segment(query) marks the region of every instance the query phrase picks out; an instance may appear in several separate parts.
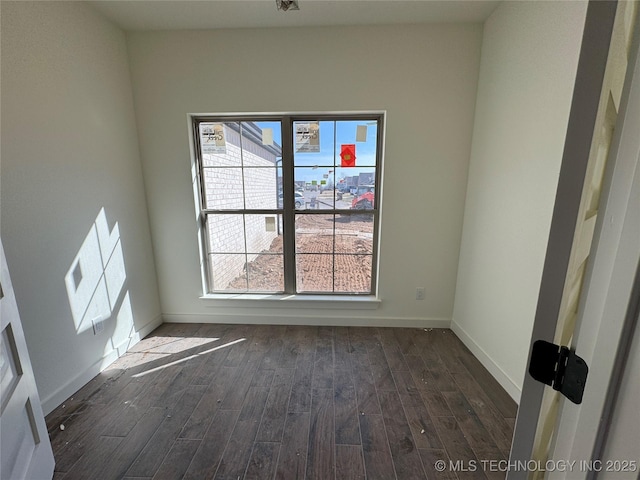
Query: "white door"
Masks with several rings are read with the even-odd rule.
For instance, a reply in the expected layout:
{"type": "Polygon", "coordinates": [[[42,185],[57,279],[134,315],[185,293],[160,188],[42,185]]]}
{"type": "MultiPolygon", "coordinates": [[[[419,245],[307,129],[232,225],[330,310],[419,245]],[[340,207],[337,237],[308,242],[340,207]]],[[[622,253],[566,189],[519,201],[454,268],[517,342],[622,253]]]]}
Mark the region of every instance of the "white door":
{"type": "MultiPolygon", "coordinates": [[[[636,292],[635,333],[629,346],[627,359],[618,390],[611,400],[612,410],[610,415],[608,415],[607,430],[604,434],[602,440],[598,439],[596,447],[599,456],[602,460],[602,464],[598,466],[602,472],[602,480],[614,479],[619,480],[622,474],[640,471],[640,415],[637,408],[640,403],[640,377],[637,373],[640,369],[640,329],[638,325],[640,308],[640,268],[636,277],[636,292]]],[[[640,203],[640,195],[637,199],[640,203]]]]}
{"type": "MultiPolygon", "coordinates": [[[[637,407],[640,400],[640,355],[639,344],[640,330],[637,326],[640,297],[640,134],[640,54],[636,54],[634,71],[628,87],[628,101],[619,121],[619,140],[615,146],[611,187],[606,200],[605,219],[599,233],[580,323],[574,334],[574,346],[590,367],[584,400],[581,405],[562,404],[552,459],[565,459],[578,462],[574,478],[582,478],[591,470],[598,472],[601,478],[637,478],[640,467],[640,412],[637,407]],[[593,462],[580,465],[581,461],[593,462]]],[[[564,478],[555,473],[548,478],[564,478]]]]}
{"type": "Polygon", "coordinates": [[[0,275],[0,321],[1,327],[0,350],[0,390],[1,394],[0,433],[0,478],[4,480],[49,480],[53,477],[54,459],[24,337],[2,243],[0,241],[1,270],[0,275]]]}
{"type": "Polygon", "coordinates": [[[638,28],[633,42],[637,11],[636,2],[591,2],[588,11],[559,185],[532,340],[542,339],[569,347],[586,360],[590,368],[582,406],[572,404],[557,392],[526,375],[516,427],[511,457],[512,464],[518,462],[516,469],[509,473],[509,479],[540,478],[584,478],[595,473],[587,471],[598,437],[598,427],[614,364],[619,361],[616,356],[640,254],[638,186],[639,113],[638,28]],[[569,474],[564,464],[559,467],[556,462],[569,462],[578,461],[569,474]],[[530,467],[522,468],[531,459],[530,467]]]}

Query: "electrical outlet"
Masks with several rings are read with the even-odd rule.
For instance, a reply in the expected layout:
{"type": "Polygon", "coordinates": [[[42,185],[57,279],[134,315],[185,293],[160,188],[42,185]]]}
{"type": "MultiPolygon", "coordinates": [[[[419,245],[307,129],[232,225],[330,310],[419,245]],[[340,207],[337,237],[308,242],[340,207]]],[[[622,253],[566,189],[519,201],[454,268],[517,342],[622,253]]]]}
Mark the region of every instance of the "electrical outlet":
{"type": "Polygon", "coordinates": [[[419,287],[417,288],[416,289],[416,300],[424,300],[425,298],[425,288],[423,287],[419,287]]]}
{"type": "Polygon", "coordinates": [[[93,320],[92,319],[93,329],[94,335],[97,335],[101,333],[104,329],[104,321],[98,318],[93,320]]]}

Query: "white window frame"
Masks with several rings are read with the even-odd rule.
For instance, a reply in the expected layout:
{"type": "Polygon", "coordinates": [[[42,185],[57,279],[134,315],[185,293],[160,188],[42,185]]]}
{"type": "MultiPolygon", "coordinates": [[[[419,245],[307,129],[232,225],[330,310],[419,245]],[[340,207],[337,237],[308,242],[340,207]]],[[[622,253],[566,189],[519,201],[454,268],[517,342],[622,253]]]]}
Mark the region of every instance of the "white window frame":
{"type": "Polygon", "coordinates": [[[385,112],[339,112],[341,113],[269,114],[189,114],[190,132],[190,143],[192,155],[192,174],[197,221],[203,292],[201,298],[206,299],[224,300],[229,305],[234,305],[238,301],[251,300],[254,304],[258,301],[279,301],[299,307],[321,301],[324,308],[376,308],[381,303],[377,296],[380,217],[382,202],[382,172],[384,145],[385,112]],[[295,215],[300,212],[295,209],[293,202],[286,201],[271,210],[244,209],[236,210],[225,210],[224,213],[247,214],[273,214],[282,215],[283,223],[285,291],[276,293],[255,291],[237,292],[214,291],[210,287],[212,281],[210,277],[208,241],[207,216],[214,214],[221,214],[222,210],[206,209],[204,189],[202,155],[199,138],[200,133],[199,128],[200,123],[211,123],[279,121],[282,126],[282,173],[284,199],[293,198],[295,190],[294,173],[294,137],[293,130],[295,122],[316,121],[354,121],[377,122],[376,156],[374,184],[375,188],[375,202],[370,210],[361,210],[329,209],[304,212],[308,214],[332,214],[355,215],[365,213],[372,214],[374,220],[371,277],[371,289],[367,292],[308,292],[296,293],[295,239],[295,215]]]}

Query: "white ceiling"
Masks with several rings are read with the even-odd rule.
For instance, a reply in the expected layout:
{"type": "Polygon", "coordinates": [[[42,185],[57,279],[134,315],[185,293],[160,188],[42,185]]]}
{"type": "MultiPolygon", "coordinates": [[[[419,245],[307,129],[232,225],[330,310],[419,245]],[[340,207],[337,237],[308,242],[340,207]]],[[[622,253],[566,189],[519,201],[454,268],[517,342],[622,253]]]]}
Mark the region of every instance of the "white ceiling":
{"type": "Polygon", "coordinates": [[[347,25],[373,25],[412,23],[483,22],[501,2],[484,0],[409,0],[299,0],[300,10],[284,12],[276,10],[276,0],[213,0],[203,1],[181,0],[102,0],[89,2],[102,14],[126,31],[193,29],[280,27],[347,25]]]}

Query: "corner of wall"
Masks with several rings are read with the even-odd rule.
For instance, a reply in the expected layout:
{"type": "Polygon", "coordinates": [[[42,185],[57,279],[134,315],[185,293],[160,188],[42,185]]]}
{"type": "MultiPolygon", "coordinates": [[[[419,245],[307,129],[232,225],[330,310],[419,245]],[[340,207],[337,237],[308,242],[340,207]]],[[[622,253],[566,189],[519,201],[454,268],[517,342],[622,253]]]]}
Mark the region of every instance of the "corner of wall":
{"type": "Polygon", "coordinates": [[[138,343],[150,333],[162,324],[162,317],[159,315],[133,334],[129,339],[114,347],[115,348],[81,372],[75,377],[62,385],[57,389],[46,397],[41,399],[42,407],[44,415],[47,415],[64,402],[70,396],[71,392],[76,392],[104,370],[126,352],[126,350],[138,343]]]}
{"type": "Polygon", "coordinates": [[[476,343],[454,319],[451,322],[451,329],[456,335],[489,372],[507,392],[518,405],[520,403],[521,391],[521,387],[507,375],[507,373],[489,356],[486,351],[476,343]]]}

